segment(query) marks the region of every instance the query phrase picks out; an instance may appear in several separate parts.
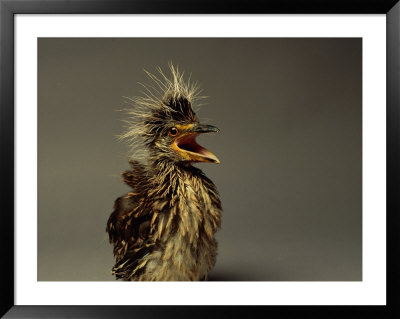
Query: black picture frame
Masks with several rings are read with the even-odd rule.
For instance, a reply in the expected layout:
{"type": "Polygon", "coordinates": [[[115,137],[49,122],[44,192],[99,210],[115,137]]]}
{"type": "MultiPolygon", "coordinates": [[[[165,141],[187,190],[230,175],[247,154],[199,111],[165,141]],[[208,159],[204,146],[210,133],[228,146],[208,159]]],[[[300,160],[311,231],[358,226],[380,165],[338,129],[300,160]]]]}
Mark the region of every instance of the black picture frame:
{"type": "Polygon", "coordinates": [[[54,0],[50,1],[30,0],[0,0],[1,49],[0,54],[1,64],[0,87],[0,179],[2,183],[1,200],[1,229],[0,234],[3,245],[1,252],[1,303],[0,314],[6,318],[145,318],[183,317],[193,318],[238,316],[243,317],[259,312],[269,318],[281,317],[333,317],[352,318],[356,316],[363,316],[377,318],[400,318],[397,289],[399,285],[399,263],[397,257],[399,238],[399,204],[398,193],[400,180],[398,166],[400,162],[399,149],[400,125],[400,66],[399,62],[400,50],[400,3],[396,0],[280,0],[259,2],[253,1],[224,1],[140,0],[127,1],[119,0],[54,0]],[[158,14],[221,14],[253,14],[257,13],[272,14],[282,13],[289,14],[309,13],[322,14],[385,14],[387,23],[387,177],[387,306],[381,306],[153,306],[15,306],[14,301],[14,132],[14,18],[16,14],[40,14],[60,14],[143,14],[147,13],[158,14]]]}

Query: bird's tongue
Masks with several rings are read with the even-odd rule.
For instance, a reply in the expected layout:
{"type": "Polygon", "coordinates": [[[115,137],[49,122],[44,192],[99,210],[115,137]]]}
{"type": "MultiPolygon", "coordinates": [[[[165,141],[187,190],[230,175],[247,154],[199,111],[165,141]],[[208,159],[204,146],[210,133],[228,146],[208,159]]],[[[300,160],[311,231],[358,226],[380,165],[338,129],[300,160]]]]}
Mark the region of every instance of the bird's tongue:
{"type": "Polygon", "coordinates": [[[220,162],[216,156],[211,152],[197,143],[195,139],[197,135],[198,134],[194,134],[190,135],[187,135],[180,138],[177,144],[178,147],[182,150],[186,151],[187,155],[191,158],[191,160],[199,162],[209,162],[218,163],[220,162]]]}

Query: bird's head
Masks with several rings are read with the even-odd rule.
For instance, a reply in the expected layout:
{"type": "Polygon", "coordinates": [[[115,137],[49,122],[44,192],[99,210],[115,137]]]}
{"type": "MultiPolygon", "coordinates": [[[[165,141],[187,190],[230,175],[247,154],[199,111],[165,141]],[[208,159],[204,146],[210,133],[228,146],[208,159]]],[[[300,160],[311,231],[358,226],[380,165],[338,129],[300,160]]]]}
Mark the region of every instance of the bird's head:
{"type": "Polygon", "coordinates": [[[153,85],[142,85],[146,91],[142,92],[143,96],[137,97],[130,99],[133,103],[133,109],[128,111],[131,115],[127,131],[122,137],[130,139],[137,150],[144,146],[147,150],[151,160],[156,161],[187,162],[203,162],[220,163],[218,159],[212,152],[201,146],[196,141],[196,137],[201,134],[219,131],[216,127],[200,123],[198,118],[193,109],[193,103],[200,98],[198,95],[198,86],[189,81],[184,82],[183,77],[183,73],[179,73],[177,68],[170,64],[171,78],[166,77],[161,69],[157,68],[162,78],[158,78],[153,74],[146,72],[149,77],[154,81],[153,85]]]}

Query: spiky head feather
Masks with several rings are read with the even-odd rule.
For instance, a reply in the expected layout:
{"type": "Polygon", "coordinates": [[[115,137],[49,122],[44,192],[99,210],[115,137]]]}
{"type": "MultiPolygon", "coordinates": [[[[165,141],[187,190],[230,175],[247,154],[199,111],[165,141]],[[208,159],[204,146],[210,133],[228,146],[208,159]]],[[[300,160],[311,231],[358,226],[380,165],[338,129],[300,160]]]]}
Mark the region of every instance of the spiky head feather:
{"type": "Polygon", "coordinates": [[[143,151],[146,150],[143,146],[147,146],[147,150],[154,144],[158,137],[162,136],[171,127],[177,124],[194,123],[199,121],[193,109],[195,103],[205,97],[199,95],[200,91],[197,83],[190,80],[192,79],[184,80],[184,72],[180,72],[176,66],[169,62],[170,78],[165,74],[160,67],[156,68],[158,75],[153,74],[145,70],[145,72],[152,82],[151,84],[147,84],[139,83],[143,88],[141,96],[137,96],[130,98],[126,97],[130,104],[131,108],[127,110],[128,116],[127,124],[125,133],[120,136],[121,139],[127,140],[132,148],[135,158],[143,158],[143,151]]]}

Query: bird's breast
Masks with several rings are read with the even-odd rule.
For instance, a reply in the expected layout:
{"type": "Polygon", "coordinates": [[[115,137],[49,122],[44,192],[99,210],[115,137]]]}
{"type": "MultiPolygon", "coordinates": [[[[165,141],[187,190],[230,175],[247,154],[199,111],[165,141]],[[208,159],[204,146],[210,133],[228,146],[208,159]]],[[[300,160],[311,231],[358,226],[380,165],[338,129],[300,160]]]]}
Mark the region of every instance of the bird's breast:
{"type": "Polygon", "coordinates": [[[157,248],[153,255],[156,260],[148,265],[160,265],[158,271],[162,274],[163,278],[176,278],[171,280],[198,280],[206,275],[209,270],[214,266],[217,247],[214,234],[219,225],[220,214],[217,207],[212,204],[212,200],[209,195],[206,188],[197,180],[186,179],[176,183],[175,196],[169,199],[165,198],[161,205],[159,200],[157,205],[165,207],[163,211],[157,214],[157,224],[154,235],[158,242],[157,248]],[[157,260],[162,261],[157,263],[157,260]]]}

